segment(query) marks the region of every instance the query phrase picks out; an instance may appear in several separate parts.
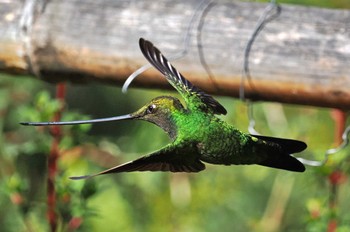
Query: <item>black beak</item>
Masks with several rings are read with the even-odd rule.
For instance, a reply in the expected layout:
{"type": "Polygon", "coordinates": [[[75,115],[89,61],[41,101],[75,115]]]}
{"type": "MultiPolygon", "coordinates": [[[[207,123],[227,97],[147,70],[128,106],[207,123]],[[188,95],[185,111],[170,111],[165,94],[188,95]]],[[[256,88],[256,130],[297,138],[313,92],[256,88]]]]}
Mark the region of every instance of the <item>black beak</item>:
{"type": "Polygon", "coordinates": [[[118,116],[106,118],[97,119],[85,120],[72,121],[64,122],[20,122],[21,125],[30,126],[43,126],[62,125],[70,125],[85,124],[89,124],[103,122],[115,121],[132,119],[136,118],[135,116],[131,114],[127,114],[127,115],[118,116]]]}

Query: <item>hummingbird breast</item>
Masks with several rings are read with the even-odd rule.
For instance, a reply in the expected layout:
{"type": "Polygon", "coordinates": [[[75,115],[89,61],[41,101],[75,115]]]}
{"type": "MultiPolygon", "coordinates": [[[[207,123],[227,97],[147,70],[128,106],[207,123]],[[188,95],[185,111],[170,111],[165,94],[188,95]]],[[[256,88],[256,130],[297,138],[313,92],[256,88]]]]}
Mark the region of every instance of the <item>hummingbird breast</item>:
{"type": "Polygon", "coordinates": [[[213,115],[196,112],[190,113],[177,122],[179,129],[179,138],[187,141],[191,141],[196,144],[198,151],[199,158],[203,161],[214,164],[224,164],[228,165],[239,161],[239,155],[241,154],[242,142],[244,143],[244,139],[241,138],[242,133],[233,127],[213,115]]]}

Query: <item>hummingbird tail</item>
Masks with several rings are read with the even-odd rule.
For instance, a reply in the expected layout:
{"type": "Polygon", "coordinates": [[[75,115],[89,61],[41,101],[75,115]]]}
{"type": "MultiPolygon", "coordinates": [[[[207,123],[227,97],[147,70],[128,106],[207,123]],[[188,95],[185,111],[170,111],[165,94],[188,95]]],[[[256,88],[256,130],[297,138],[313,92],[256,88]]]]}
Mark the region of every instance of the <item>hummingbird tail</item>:
{"type": "Polygon", "coordinates": [[[292,156],[292,154],[300,152],[306,149],[307,145],[304,142],[296,140],[277,138],[273,137],[261,136],[253,135],[253,136],[266,142],[271,145],[271,149],[269,150],[269,154],[268,158],[259,164],[260,165],[275,168],[298,172],[305,172],[305,167],[299,160],[292,156]],[[276,149],[276,144],[278,144],[278,149],[276,149]]]}
{"type": "Polygon", "coordinates": [[[276,158],[277,157],[273,157],[270,159],[264,160],[263,162],[259,163],[259,165],[280,169],[297,172],[304,172],[305,170],[305,166],[298,160],[294,157],[289,155],[284,155],[285,156],[276,158]]]}

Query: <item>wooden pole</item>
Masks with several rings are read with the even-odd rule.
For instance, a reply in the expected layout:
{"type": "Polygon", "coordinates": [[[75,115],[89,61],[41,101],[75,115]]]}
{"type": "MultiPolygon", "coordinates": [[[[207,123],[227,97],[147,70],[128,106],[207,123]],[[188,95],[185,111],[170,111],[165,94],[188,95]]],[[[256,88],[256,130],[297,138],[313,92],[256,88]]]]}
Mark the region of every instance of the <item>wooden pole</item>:
{"type": "MultiPolygon", "coordinates": [[[[183,39],[192,16],[200,3],[198,0],[185,1],[181,0],[142,1],[86,0],[27,0],[23,1],[0,1],[0,71],[5,73],[28,74],[53,82],[67,79],[73,82],[97,80],[119,85],[125,81],[126,77],[146,62],[138,48],[139,36],[151,40],[168,58],[184,48],[183,39]]],[[[350,109],[350,10],[335,10],[287,5],[282,5],[280,16],[268,23],[255,40],[249,57],[251,80],[245,82],[245,91],[246,97],[256,100],[270,101],[337,108],[350,109]]],[[[247,2],[234,2],[230,3],[218,1],[207,13],[203,19],[202,42],[204,56],[215,78],[216,86],[211,82],[199,61],[196,36],[199,17],[194,18],[194,26],[190,32],[191,37],[188,55],[173,63],[187,78],[204,90],[212,94],[238,97],[242,73],[245,47],[253,32],[258,20],[267,4],[247,2]]],[[[171,88],[155,69],[150,69],[135,80],[132,86],[159,88],[171,88]]]]}

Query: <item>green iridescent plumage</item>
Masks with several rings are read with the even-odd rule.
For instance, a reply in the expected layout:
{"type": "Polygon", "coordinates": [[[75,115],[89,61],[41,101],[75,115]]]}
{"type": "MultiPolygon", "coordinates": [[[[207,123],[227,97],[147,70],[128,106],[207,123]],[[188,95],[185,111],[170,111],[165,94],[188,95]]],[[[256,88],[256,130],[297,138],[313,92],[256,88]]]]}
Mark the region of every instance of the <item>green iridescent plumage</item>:
{"type": "MultiPolygon", "coordinates": [[[[291,155],[304,150],[307,146],[304,142],[293,140],[247,134],[240,131],[215,116],[217,114],[226,114],[226,109],[211,96],[196,87],[175,69],[152,43],[141,38],[139,42],[141,51],[147,60],[167,78],[168,82],[181,94],[186,104],[185,108],[177,98],[169,96],[159,96],[134,113],[127,115],[97,120],[93,122],[132,119],[145,120],[155,124],[163,129],[173,141],[163,148],[151,154],[93,175],[75,177],[71,179],[81,179],[103,174],[112,173],[142,171],[198,172],[204,170],[205,166],[203,162],[226,165],[239,164],[255,164],[292,171],[301,172],[305,170],[304,165],[291,155]]],[[[54,122],[50,123],[22,123],[26,125],[44,125],[53,124],[64,125],[69,124],[73,122],[54,122]]],[[[79,121],[75,124],[84,123],[89,123],[89,121],[79,121]]]]}
{"type": "Polygon", "coordinates": [[[211,96],[202,91],[186,79],[174,68],[153,44],[140,38],[140,48],[147,60],[165,76],[169,83],[181,94],[186,104],[186,109],[175,97],[164,96],[153,99],[150,103],[133,114],[141,119],[149,121],[159,126],[165,130],[173,141],[162,149],[149,155],[102,172],[97,174],[103,174],[120,172],[143,171],[199,172],[205,169],[203,161],[208,163],[229,165],[234,164],[256,164],[300,172],[305,170],[303,164],[289,154],[299,152],[306,148],[306,144],[300,141],[259,136],[254,136],[243,133],[216,117],[215,114],[226,114],[226,109],[211,96]]]}

